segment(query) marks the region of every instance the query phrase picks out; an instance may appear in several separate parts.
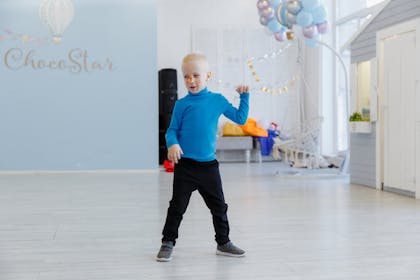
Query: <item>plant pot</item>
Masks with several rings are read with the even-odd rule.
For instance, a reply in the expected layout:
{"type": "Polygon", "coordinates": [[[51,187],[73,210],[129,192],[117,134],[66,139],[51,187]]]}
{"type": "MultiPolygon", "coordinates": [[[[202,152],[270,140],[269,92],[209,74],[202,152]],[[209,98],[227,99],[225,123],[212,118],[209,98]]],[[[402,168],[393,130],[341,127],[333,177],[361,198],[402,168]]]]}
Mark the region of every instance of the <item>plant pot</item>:
{"type": "Polygon", "coordinates": [[[363,121],[358,121],[354,122],[350,122],[350,126],[349,124],[351,134],[352,133],[371,133],[372,129],[372,127],[371,122],[363,121]]]}

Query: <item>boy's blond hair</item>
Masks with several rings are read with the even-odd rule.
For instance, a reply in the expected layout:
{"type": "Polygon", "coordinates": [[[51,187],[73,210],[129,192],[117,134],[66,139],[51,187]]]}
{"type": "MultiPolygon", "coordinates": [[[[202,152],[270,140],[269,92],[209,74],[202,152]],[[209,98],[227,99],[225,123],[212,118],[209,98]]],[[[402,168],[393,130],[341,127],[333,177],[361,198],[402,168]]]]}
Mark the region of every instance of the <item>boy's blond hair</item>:
{"type": "Polygon", "coordinates": [[[189,53],[183,58],[182,63],[182,68],[184,71],[184,65],[192,63],[195,63],[200,64],[200,65],[203,69],[204,72],[208,72],[209,68],[209,64],[207,58],[204,54],[198,53],[189,53]]]}

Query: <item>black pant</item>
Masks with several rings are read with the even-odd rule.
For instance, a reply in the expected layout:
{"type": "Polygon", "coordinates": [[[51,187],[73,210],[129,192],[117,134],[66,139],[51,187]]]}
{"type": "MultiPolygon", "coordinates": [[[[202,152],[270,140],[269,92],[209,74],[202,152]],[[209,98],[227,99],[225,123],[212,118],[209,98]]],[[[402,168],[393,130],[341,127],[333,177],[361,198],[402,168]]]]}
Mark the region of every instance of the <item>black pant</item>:
{"type": "Polygon", "coordinates": [[[189,202],[192,192],[197,190],[203,198],[212,215],[214,228],[216,233],[214,238],[219,245],[226,244],[229,240],[229,227],[227,215],[228,206],[225,202],[219,170],[219,164],[216,160],[208,162],[198,162],[194,160],[186,158],[182,158],[175,166],[173,185],[173,193],[167,213],[165,225],[162,233],[163,235],[162,241],[171,241],[175,243],[176,238],[178,238],[178,229],[189,202]]]}

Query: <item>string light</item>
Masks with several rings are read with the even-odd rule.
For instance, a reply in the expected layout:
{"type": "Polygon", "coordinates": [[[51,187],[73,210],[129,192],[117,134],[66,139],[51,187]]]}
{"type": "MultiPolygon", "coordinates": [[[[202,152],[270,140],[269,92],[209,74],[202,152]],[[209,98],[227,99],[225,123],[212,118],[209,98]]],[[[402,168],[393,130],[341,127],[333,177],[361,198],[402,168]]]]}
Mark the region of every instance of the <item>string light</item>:
{"type": "MultiPolygon", "coordinates": [[[[259,62],[263,62],[276,57],[282,53],[286,50],[291,47],[291,44],[287,44],[285,47],[268,54],[265,54],[261,57],[256,57],[258,58],[253,57],[249,58],[247,62],[247,67],[256,83],[260,83],[262,80],[255,69],[256,68],[254,64],[255,61],[259,62]]],[[[295,82],[300,80],[300,74],[295,74],[291,79],[285,82],[281,83],[281,85],[276,87],[272,87],[267,85],[264,85],[259,88],[262,92],[272,94],[281,94],[289,92],[290,88],[294,87],[296,83],[295,82]]],[[[291,34],[286,34],[293,40],[294,33],[289,33],[291,34]]]]}
{"type": "MultiPolygon", "coordinates": [[[[289,92],[289,89],[295,87],[296,81],[300,81],[300,74],[296,74],[289,80],[281,84],[280,86],[276,87],[272,87],[265,85],[264,85],[260,88],[262,92],[274,94],[276,93],[281,94],[284,92],[289,92]]],[[[260,82],[262,80],[261,79],[256,72],[257,71],[255,71],[251,72],[251,74],[254,78],[256,82],[260,82]]],[[[252,61],[248,61],[248,68],[252,70],[253,68],[254,70],[254,64],[253,66],[252,61]]]]}

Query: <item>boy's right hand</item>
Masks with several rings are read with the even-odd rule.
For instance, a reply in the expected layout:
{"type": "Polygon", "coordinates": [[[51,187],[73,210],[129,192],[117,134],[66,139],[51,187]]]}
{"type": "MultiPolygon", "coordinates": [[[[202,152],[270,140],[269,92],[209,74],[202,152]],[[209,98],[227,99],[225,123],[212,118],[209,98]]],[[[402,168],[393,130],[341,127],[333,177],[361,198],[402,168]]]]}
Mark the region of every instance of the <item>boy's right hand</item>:
{"type": "Polygon", "coordinates": [[[238,85],[236,89],[236,90],[239,94],[248,93],[249,91],[249,87],[250,86],[246,85],[240,84],[242,85],[238,85]]]}
{"type": "Polygon", "coordinates": [[[172,146],[168,148],[168,159],[175,163],[176,165],[178,162],[178,160],[180,160],[183,153],[183,152],[179,144],[173,144],[172,146]]]}

